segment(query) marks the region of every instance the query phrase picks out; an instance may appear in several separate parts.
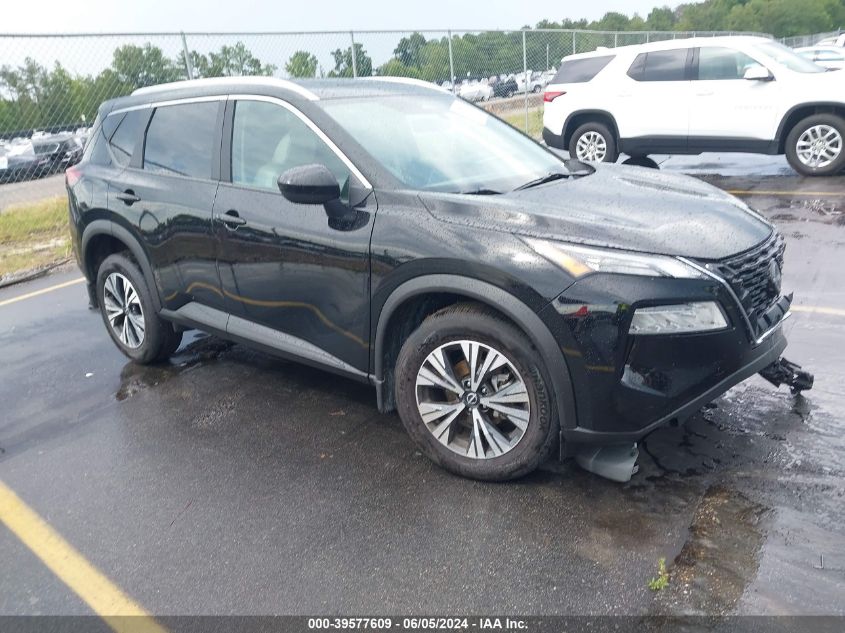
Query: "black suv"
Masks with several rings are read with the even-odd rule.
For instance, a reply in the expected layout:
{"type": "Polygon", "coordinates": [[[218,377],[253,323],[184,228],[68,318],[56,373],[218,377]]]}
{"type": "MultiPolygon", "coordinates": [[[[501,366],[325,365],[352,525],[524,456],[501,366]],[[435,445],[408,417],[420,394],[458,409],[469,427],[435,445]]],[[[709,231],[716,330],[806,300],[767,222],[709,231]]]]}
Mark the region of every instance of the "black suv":
{"type": "Polygon", "coordinates": [[[779,291],[784,241],[771,225],[736,199],[700,181],[650,170],[565,160],[493,116],[429,84],[401,79],[290,82],[276,79],[235,78],[186,82],[149,88],[103,104],[81,164],[66,171],[75,254],[110,335],[121,351],[138,363],[160,362],[178,349],[184,329],[197,328],[374,385],[380,411],[398,410],[406,429],[426,455],[457,474],[483,479],[508,479],[530,472],[558,446],[562,456],[581,443],[631,443],[664,423],[684,418],[740,381],[778,360],[786,344],[781,325],[791,301],[779,291]]]}

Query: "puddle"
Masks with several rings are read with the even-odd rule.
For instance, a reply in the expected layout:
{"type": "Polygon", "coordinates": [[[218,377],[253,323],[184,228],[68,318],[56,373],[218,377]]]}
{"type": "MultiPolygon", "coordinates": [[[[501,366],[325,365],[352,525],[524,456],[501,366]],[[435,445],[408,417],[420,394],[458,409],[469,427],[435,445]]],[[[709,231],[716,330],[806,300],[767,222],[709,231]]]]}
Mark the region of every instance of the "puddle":
{"type": "Polygon", "coordinates": [[[139,392],[148,388],[157,386],[175,377],[200,365],[216,361],[225,353],[232,348],[233,344],[199,332],[188,333],[193,338],[165,363],[144,366],[129,362],[122,368],[120,385],[114,397],[120,401],[130,398],[139,392]]]}
{"type": "Polygon", "coordinates": [[[747,587],[755,579],[759,566],[759,555],[764,539],[764,525],[769,515],[769,509],[749,499],[741,493],[720,484],[707,489],[695,511],[687,539],[679,553],[668,567],[670,576],[669,586],[657,594],[654,607],[657,613],[693,615],[722,615],[732,613],[747,587]]]}

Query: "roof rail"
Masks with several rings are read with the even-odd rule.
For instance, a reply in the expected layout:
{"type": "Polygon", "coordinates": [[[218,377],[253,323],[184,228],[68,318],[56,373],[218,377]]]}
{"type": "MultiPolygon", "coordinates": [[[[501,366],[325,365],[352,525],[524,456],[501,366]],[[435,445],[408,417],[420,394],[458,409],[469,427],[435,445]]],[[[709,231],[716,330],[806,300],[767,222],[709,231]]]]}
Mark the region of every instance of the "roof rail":
{"type": "Polygon", "coordinates": [[[221,77],[179,81],[140,88],[132,92],[132,96],[153,94],[174,89],[212,87],[220,85],[239,84],[270,85],[294,92],[307,99],[313,101],[319,100],[317,95],[297,83],[290,81],[273,77],[255,76],[240,76],[238,77],[221,77]]]}
{"type": "Polygon", "coordinates": [[[416,86],[451,94],[449,91],[434,83],[419,79],[394,76],[367,76],[358,78],[361,80],[372,80],[416,86]]]}

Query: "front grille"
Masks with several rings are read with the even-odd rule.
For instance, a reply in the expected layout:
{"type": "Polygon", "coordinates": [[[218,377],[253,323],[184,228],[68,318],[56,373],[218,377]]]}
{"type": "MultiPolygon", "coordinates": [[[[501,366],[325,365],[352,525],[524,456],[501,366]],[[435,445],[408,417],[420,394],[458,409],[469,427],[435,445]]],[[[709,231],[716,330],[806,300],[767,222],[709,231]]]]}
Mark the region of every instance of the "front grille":
{"type": "Polygon", "coordinates": [[[775,230],[766,241],[752,249],[743,253],[708,265],[709,269],[723,277],[731,287],[742,305],[752,325],[758,330],[766,327],[768,319],[762,318],[770,307],[775,303],[780,295],[780,275],[783,265],[785,246],[784,238],[775,230]],[[778,264],[776,272],[772,266],[772,260],[778,264]]]}

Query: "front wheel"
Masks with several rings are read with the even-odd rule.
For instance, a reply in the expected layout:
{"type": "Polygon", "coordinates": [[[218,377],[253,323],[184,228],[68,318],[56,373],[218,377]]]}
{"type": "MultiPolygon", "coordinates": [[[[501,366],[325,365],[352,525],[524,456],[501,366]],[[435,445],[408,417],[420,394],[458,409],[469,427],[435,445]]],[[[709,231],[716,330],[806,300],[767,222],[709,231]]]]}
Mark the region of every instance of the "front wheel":
{"type": "Polygon", "coordinates": [[[579,126],[572,135],[568,148],[571,157],[582,161],[599,162],[615,162],[618,157],[618,153],[615,138],[613,134],[606,125],[596,122],[591,122],[579,126]]]}
{"type": "Polygon", "coordinates": [[[558,421],[540,356],[525,335],[495,312],[474,304],[459,304],[444,309],[428,317],[402,346],[396,364],[395,394],[400,416],[408,433],[426,456],[453,473],[480,480],[505,480],[517,478],[531,472],[552,453],[557,437],[558,421]]]}
{"type": "Polygon", "coordinates": [[[807,117],[794,126],[787,136],[785,151],[787,160],[794,170],[803,176],[825,176],[837,174],[845,165],[845,153],[843,143],[845,136],[845,119],[835,114],[818,114],[807,117]]]}

